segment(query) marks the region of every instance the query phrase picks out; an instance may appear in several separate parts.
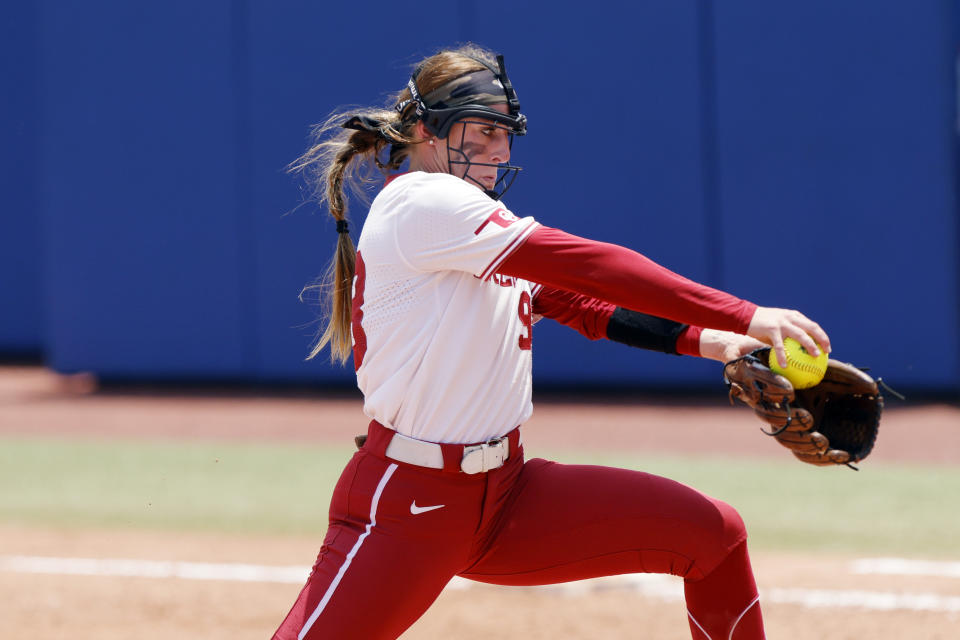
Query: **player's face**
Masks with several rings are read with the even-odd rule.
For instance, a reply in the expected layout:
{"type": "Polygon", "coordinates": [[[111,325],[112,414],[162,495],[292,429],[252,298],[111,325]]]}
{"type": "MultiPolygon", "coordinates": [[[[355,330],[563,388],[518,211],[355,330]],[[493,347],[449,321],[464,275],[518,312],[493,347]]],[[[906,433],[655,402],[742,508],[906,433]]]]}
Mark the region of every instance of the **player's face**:
{"type": "MultiPolygon", "coordinates": [[[[493,189],[497,180],[497,165],[507,163],[510,157],[510,135],[507,129],[491,120],[471,117],[467,120],[454,123],[447,138],[448,143],[452,149],[459,149],[472,164],[468,165],[455,164],[450,167],[450,173],[464,179],[469,177],[483,185],[487,189],[493,189]],[[472,163],[479,163],[492,166],[480,166],[472,163]]],[[[493,106],[497,110],[507,114],[507,104],[493,106]]]]}

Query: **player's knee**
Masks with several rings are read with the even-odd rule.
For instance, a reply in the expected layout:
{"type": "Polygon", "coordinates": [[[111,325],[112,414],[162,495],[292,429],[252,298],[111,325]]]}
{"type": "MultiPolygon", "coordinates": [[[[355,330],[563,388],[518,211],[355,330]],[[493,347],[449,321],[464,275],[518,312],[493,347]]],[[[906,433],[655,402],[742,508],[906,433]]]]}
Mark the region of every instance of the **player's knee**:
{"type": "Polygon", "coordinates": [[[724,561],[734,549],[743,544],[747,537],[746,527],[743,519],[735,508],[723,501],[710,498],[715,512],[709,532],[711,539],[704,548],[709,549],[697,563],[697,572],[702,576],[711,573],[713,569],[724,561]]]}
{"type": "Polygon", "coordinates": [[[720,516],[722,525],[719,534],[721,544],[726,548],[731,549],[745,540],[747,536],[746,527],[743,519],[735,508],[723,501],[712,499],[713,502],[717,509],[720,516]]]}

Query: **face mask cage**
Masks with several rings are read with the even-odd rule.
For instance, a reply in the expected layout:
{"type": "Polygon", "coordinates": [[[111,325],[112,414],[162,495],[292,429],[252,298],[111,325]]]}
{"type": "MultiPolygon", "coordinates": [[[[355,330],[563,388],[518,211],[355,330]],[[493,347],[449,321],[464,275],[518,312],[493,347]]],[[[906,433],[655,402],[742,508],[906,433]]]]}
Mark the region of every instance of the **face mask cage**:
{"type": "Polygon", "coordinates": [[[509,145],[512,150],[513,135],[526,135],[526,116],[520,113],[520,104],[512,84],[507,76],[502,55],[497,55],[495,67],[483,60],[474,58],[488,68],[504,91],[508,112],[504,114],[486,105],[472,104],[457,106],[450,108],[428,108],[418,89],[416,80],[421,69],[416,70],[408,82],[411,98],[398,103],[394,109],[403,116],[408,111],[407,107],[416,107],[411,110],[414,118],[423,122],[428,131],[439,138],[447,141],[448,168],[452,171],[455,165],[466,165],[463,178],[477,184],[487,195],[495,200],[499,199],[512,185],[521,167],[508,164],[473,163],[464,150],[464,138],[466,131],[465,126],[458,147],[451,146],[449,132],[454,122],[474,123],[504,129],[509,132],[509,145]],[[472,166],[483,167],[497,167],[497,179],[493,189],[488,189],[469,174],[472,166]],[[490,122],[476,123],[467,118],[478,117],[490,122]]]}
{"type": "Polygon", "coordinates": [[[512,145],[515,132],[514,128],[495,123],[470,120],[461,120],[464,125],[460,134],[459,146],[455,147],[451,144],[450,136],[446,136],[447,161],[451,171],[455,175],[459,175],[459,171],[454,171],[454,166],[463,167],[464,172],[462,178],[476,184],[487,195],[494,200],[499,200],[512,185],[522,167],[505,163],[490,163],[474,162],[466,152],[464,143],[468,126],[472,125],[497,128],[508,132],[508,148],[512,150],[512,145]],[[472,167],[495,167],[497,171],[497,177],[493,186],[489,189],[475,177],[470,174],[472,167]]]}

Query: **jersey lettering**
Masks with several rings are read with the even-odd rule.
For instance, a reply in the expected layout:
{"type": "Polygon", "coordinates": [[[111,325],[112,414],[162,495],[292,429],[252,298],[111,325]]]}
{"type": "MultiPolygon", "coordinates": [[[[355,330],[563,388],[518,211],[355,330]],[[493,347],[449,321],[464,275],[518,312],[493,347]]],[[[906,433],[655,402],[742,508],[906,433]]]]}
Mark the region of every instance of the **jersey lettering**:
{"type": "Polygon", "coordinates": [[[491,222],[499,226],[505,228],[520,219],[505,209],[501,207],[496,209],[474,232],[476,236],[491,222]]]}
{"type": "Polygon", "coordinates": [[[365,283],[365,266],[360,251],[356,255],[356,265],[353,286],[353,295],[351,309],[351,318],[354,347],[353,348],[355,371],[360,369],[367,347],[367,338],[362,326],[365,283]]]}
{"type": "Polygon", "coordinates": [[[494,273],[491,277],[491,281],[496,284],[502,287],[513,287],[515,283],[515,279],[511,276],[505,276],[498,273],[494,273]]]}
{"type": "Polygon", "coordinates": [[[518,310],[518,314],[522,324],[522,328],[518,343],[520,350],[532,350],[532,323],[533,325],[531,299],[530,295],[526,290],[521,293],[518,310]]]}

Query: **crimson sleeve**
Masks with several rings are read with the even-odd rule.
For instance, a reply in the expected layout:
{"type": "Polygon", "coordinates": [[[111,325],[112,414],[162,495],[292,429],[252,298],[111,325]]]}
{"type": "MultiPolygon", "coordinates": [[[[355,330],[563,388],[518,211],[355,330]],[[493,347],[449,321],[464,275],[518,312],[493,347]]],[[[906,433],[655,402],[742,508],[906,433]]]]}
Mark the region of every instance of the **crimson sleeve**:
{"type": "Polygon", "coordinates": [[[696,283],[665,268],[636,252],[621,246],[584,239],[550,227],[539,227],[502,264],[498,272],[555,288],[579,293],[626,308],[687,324],[745,334],[757,306],[724,292],[696,283]]]}
{"type": "Polygon", "coordinates": [[[688,326],[686,330],[679,335],[676,345],[676,349],[678,354],[688,355],[701,357],[700,348],[700,337],[702,332],[702,328],[694,326],[688,326]]]}
{"type": "Polygon", "coordinates": [[[649,321],[666,322],[656,318],[624,309],[592,297],[559,289],[547,288],[537,285],[533,299],[533,313],[549,318],[577,331],[588,339],[595,340],[604,338],[633,346],[682,355],[700,356],[699,341],[702,328],[677,323],[676,330],[670,331],[666,328],[655,324],[651,325],[649,321]],[[625,318],[647,318],[649,322],[614,322],[618,314],[628,314],[625,318]]]}
{"type": "Polygon", "coordinates": [[[607,337],[607,326],[610,318],[616,308],[613,304],[588,296],[560,289],[545,287],[533,298],[533,313],[552,319],[577,331],[591,340],[595,340],[607,337]]]}

